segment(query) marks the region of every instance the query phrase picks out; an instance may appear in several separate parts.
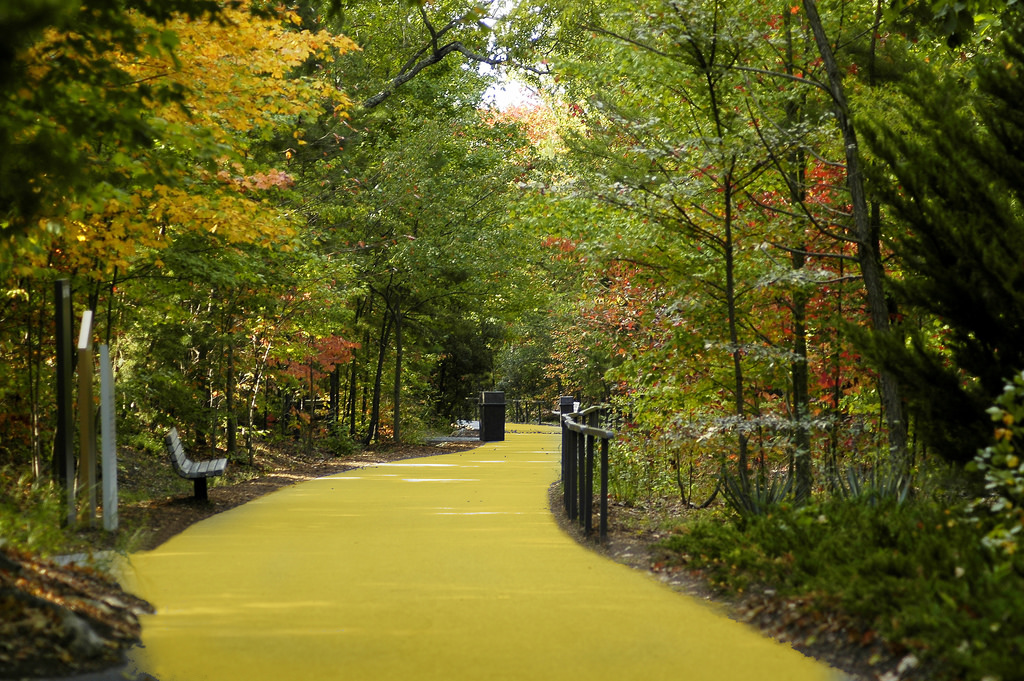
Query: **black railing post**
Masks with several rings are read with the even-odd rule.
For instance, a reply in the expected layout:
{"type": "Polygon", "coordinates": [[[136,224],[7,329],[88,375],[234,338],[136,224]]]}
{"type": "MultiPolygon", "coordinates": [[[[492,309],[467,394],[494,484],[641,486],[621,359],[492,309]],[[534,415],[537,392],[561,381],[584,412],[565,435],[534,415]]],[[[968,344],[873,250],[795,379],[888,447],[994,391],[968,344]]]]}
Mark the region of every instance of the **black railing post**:
{"type": "Polygon", "coordinates": [[[594,458],[594,443],[595,437],[591,434],[586,434],[586,453],[584,493],[582,499],[585,511],[585,521],[584,523],[585,535],[589,535],[592,531],[593,499],[593,480],[594,458]]]}
{"type": "MultiPolygon", "coordinates": [[[[587,432],[586,462],[586,522],[585,526],[587,536],[592,531],[593,501],[594,446],[596,437],[592,432],[587,432]]],[[[600,409],[593,409],[587,414],[586,425],[595,428],[598,426],[600,417],[600,409]]]]}
{"type": "Polygon", "coordinates": [[[577,507],[576,503],[577,487],[577,455],[579,434],[572,431],[570,439],[570,448],[567,454],[568,467],[567,474],[567,479],[569,488],[567,501],[569,506],[568,510],[569,518],[573,520],[577,518],[577,507]]]}
{"type": "Polygon", "coordinates": [[[600,537],[602,541],[607,538],[608,526],[608,479],[609,457],[609,439],[602,439],[601,446],[601,470],[600,475],[601,479],[600,502],[600,537]]]}
{"type": "Polygon", "coordinates": [[[577,500],[578,518],[582,525],[584,521],[585,513],[586,509],[584,501],[584,497],[586,478],[586,442],[587,438],[585,434],[581,433],[577,437],[577,500]]]}
{"type": "Polygon", "coordinates": [[[569,441],[572,432],[564,419],[573,411],[573,406],[574,402],[572,397],[562,396],[559,400],[559,418],[562,428],[562,481],[565,482],[566,470],[566,464],[569,441]]]}
{"type": "Polygon", "coordinates": [[[559,411],[562,428],[562,475],[563,501],[567,514],[572,518],[570,499],[573,475],[572,470],[570,453],[574,451],[575,433],[569,429],[566,418],[573,412],[575,401],[573,396],[562,396],[559,400],[559,411]]]}

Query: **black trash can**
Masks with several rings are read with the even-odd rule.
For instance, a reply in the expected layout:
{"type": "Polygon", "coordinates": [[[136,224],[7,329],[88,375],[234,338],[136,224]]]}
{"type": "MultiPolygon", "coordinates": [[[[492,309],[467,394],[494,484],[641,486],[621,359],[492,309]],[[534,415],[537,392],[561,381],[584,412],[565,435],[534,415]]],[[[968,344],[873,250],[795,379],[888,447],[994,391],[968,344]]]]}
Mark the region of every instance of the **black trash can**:
{"type": "Polygon", "coordinates": [[[498,391],[486,391],[481,394],[480,409],[480,441],[502,441],[506,438],[504,432],[505,422],[505,412],[506,406],[504,392],[498,391]]]}

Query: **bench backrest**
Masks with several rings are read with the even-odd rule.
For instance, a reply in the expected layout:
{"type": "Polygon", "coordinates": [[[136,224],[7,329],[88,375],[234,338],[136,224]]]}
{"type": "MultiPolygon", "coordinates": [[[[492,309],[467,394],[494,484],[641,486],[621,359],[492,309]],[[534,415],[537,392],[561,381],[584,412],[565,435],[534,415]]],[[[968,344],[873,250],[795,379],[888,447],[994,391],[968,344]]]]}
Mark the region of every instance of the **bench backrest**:
{"type": "Polygon", "coordinates": [[[165,437],[165,444],[171,459],[172,463],[179,474],[186,474],[190,466],[190,462],[185,453],[178,434],[176,427],[172,427],[170,431],[165,437]]]}

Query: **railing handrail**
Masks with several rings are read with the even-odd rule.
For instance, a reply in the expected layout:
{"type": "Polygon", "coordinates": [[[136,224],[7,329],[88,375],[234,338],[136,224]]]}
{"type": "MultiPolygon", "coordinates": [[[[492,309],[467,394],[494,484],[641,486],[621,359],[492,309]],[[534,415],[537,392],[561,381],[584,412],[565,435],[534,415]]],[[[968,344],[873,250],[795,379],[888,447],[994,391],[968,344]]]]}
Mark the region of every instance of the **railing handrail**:
{"type": "Polygon", "coordinates": [[[562,418],[567,428],[575,432],[595,437],[606,440],[611,440],[615,438],[614,431],[578,423],[573,417],[580,417],[586,415],[586,412],[594,409],[593,407],[583,412],[574,412],[570,414],[563,414],[562,418]]]}

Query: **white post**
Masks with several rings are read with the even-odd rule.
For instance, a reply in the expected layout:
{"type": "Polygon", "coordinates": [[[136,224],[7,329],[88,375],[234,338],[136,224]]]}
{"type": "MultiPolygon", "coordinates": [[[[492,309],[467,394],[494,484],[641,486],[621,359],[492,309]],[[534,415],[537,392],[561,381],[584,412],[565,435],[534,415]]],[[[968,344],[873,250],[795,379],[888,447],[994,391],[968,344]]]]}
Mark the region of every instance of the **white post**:
{"type": "Polygon", "coordinates": [[[116,444],[114,378],[108,345],[100,345],[101,397],[102,470],[103,527],[107,531],[116,531],[118,527],[118,498],[116,444]]]}
{"type": "Polygon", "coordinates": [[[96,482],[96,460],[93,393],[93,359],[91,339],[92,327],[92,310],[83,311],[77,351],[78,363],[78,407],[80,424],[80,449],[78,486],[87,493],[87,499],[82,513],[90,526],[95,526],[97,505],[96,482]]]}

